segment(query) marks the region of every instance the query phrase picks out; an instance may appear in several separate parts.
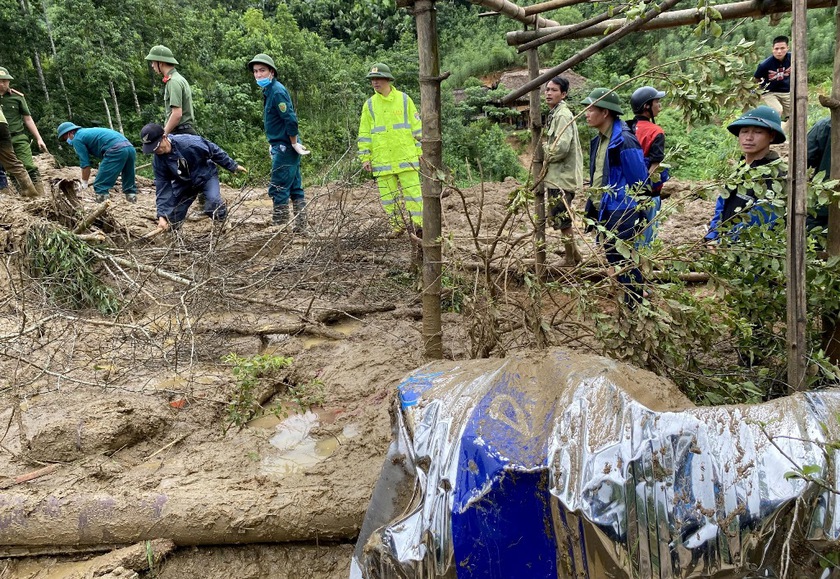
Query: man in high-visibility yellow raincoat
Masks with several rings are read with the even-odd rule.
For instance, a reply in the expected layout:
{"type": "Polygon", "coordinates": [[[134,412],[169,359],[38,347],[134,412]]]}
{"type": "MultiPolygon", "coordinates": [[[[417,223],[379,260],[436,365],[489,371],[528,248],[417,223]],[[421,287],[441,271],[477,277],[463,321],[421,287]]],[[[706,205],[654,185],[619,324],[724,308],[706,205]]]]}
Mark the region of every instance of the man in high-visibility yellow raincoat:
{"type": "Polygon", "coordinates": [[[420,117],[411,98],[391,85],[394,78],[387,64],[378,63],[372,67],[366,78],[370,79],[375,94],[366,101],[362,109],[358,138],[359,156],[365,170],[371,171],[376,178],[382,203],[395,232],[401,232],[410,224],[417,235],[421,235],[422,219],[422,195],[420,186],[419,165],[422,131],[420,117]]]}

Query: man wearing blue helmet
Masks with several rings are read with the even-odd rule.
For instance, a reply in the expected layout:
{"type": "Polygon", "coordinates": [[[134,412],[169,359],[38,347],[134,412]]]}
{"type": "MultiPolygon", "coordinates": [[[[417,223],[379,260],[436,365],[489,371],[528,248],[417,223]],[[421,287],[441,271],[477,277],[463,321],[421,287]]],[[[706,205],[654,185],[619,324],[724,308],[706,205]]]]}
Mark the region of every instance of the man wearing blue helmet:
{"type": "Polygon", "coordinates": [[[118,177],[122,176],[122,189],[128,202],[135,203],[137,199],[137,189],[135,179],[136,152],[130,141],[117,131],[103,128],[83,128],[71,122],[62,122],[57,129],[58,139],[72,146],[80,161],[82,184],[83,188],[87,188],[91,173],[91,157],[101,159],[93,185],[96,201],[100,203],[108,200],[110,189],[115,186],[118,177]]]}
{"type": "MultiPolygon", "coordinates": [[[[717,240],[721,238],[721,233],[726,233],[731,240],[737,240],[739,233],[743,228],[774,223],[782,212],[771,203],[772,190],[771,186],[774,179],[784,179],[784,173],[780,171],[775,176],[771,176],[745,187],[728,188],[726,197],[722,195],[718,198],[706,240],[717,240]],[[756,195],[766,189],[766,195],[756,195]]],[[[743,153],[742,162],[752,168],[768,165],[780,159],[778,152],[770,150],[771,144],[785,143],[786,137],[782,129],[780,115],[772,108],[762,105],[744,114],[727,127],[730,132],[738,137],[739,145],[743,153]]]]}

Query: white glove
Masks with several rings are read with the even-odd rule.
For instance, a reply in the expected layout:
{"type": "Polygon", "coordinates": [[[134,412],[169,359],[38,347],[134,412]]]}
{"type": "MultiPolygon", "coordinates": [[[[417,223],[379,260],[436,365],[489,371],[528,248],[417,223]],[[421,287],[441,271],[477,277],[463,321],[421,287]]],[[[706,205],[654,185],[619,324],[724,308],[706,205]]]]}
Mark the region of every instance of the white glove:
{"type": "Polygon", "coordinates": [[[84,190],[88,188],[89,186],[88,181],[83,179],[81,181],[81,189],[84,190]]]}
{"type": "Polygon", "coordinates": [[[269,145],[268,150],[269,156],[272,157],[273,155],[272,149],[272,145],[269,145]]]}
{"type": "Polygon", "coordinates": [[[298,142],[297,142],[293,144],[292,143],[292,147],[299,155],[304,156],[310,154],[310,151],[302,144],[298,142]]]}

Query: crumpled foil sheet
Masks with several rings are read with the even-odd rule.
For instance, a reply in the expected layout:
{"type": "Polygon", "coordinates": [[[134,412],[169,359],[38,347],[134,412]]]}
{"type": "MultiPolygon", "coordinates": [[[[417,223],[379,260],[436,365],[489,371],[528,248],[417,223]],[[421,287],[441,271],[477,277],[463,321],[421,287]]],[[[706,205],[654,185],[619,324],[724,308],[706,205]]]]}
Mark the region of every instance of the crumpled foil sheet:
{"type": "Polygon", "coordinates": [[[818,482],[836,489],[838,456],[823,443],[840,439],[840,392],[833,390],[800,394],[758,405],[694,407],[670,382],[644,371],[603,358],[554,349],[546,353],[494,360],[431,363],[406,377],[399,386],[399,408],[395,408],[392,442],[366,516],[351,566],[351,578],[573,578],[828,577],[819,567],[818,545],[838,548],[837,495],[818,482]],[[813,481],[788,476],[793,470],[808,466],[813,481]]]}

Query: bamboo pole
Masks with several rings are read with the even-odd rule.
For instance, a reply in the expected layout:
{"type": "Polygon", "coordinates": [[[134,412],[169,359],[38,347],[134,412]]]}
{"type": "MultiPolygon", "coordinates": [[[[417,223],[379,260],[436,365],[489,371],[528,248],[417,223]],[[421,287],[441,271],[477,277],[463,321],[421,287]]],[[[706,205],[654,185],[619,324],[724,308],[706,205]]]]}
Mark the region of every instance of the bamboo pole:
{"type": "Polygon", "coordinates": [[[543,84],[555,76],[565,71],[595,54],[604,48],[613,44],[625,36],[637,30],[660,13],[666,11],[677,4],[680,0],[664,0],[661,4],[646,12],[644,16],[631,22],[581,51],[557,66],[536,78],[531,80],[518,89],[510,93],[501,99],[501,104],[508,104],[543,84]]]}
{"type": "Polygon", "coordinates": [[[545,19],[539,16],[526,14],[525,9],[507,0],[470,0],[473,4],[477,4],[490,9],[510,18],[531,26],[534,26],[538,28],[555,27],[560,25],[556,21],[545,19]]]}
{"type": "Polygon", "coordinates": [[[585,3],[590,3],[592,0],[550,0],[548,1],[524,7],[524,11],[526,15],[530,15],[537,14],[569,6],[585,3]]]}
{"type": "MultiPolygon", "coordinates": [[[[567,27],[562,27],[562,29],[554,33],[534,39],[519,46],[516,52],[521,53],[531,49],[536,48],[544,44],[564,38],[578,31],[583,30],[607,20],[614,14],[610,12],[606,12],[589,19],[567,27]]],[[[623,12],[623,9],[619,9],[619,12],[623,12]]]]}
{"type": "MultiPolygon", "coordinates": [[[[542,128],[542,122],[540,104],[540,90],[530,92],[529,99],[529,108],[531,135],[531,144],[533,155],[531,173],[536,184],[535,193],[536,227],[534,236],[536,265],[535,270],[538,279],[543,280],[545,276],[545,262],[546,258],[545,241],[545,234],[546,212],[544,187],[542,183],[536,183],[541,176],[543,164],[543,152],[540,140],[542,128]]],[[[532,80],[539,76],[539,58],[536,48],[528,51],[528,60],[529,76],[532,80]]]]}
{"type": "Polygon", "coordinates": [[[806,389],[805,375],[807,346],[806,339],[805,253],[805,230],[807,183],[807,146],[806,141],[808,108],[806,8],[803,1],[793,5],[793,20],[792,27],[793,39],[792,102],[792,147],[791,152],[792,166],[788,176],[788,188],[790,195],[787,225],[787,330],[788,386],[791,393],[806,389]]]}
{"type": "Polygon", "coordinates": [[[417,29],[420,76],[421,114],[423,127],[422,150],[423,240],[423,289],[422,293],[424,353],[428,359],[442,359],[441,287],[442,263],[441,234],[441,207],[440,198],[442,187],[438,174],[442,165],[441,110],[441,82],[436,24],[436,12],[434,0],[419,0],[413,5],[417,29]]]}
{"type": "MultiPolygon", "coordinates": [[[[747,0],[733,3],[714,5],[721,15],[721,20],[737,19],[747,17],[759,17],[770,14],[791,12],[792,0],[779,0],[772,2],[766,11],[762,9],[762,3],[747,0]]],[[[672,12],[658,16],[637,29],[644,31],[676,27],[691,24],[699,24],[705,17],[705,13],[692,8],[672,12]]],[[[608,32],[615,30],[627,24],[627,20],[623,18],[608,20],[599,24],[565,35],[564,39],[576,39],[601,36],[608,32]]],[[[507,43],[514,46],[571,28],[576,25],[542,28],[538,30],[514,31],[506,34],[507,43]]],[[[807,9],[824,8],[836,6],[837,0],[807,0],[807,9]]]]}

